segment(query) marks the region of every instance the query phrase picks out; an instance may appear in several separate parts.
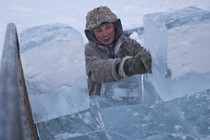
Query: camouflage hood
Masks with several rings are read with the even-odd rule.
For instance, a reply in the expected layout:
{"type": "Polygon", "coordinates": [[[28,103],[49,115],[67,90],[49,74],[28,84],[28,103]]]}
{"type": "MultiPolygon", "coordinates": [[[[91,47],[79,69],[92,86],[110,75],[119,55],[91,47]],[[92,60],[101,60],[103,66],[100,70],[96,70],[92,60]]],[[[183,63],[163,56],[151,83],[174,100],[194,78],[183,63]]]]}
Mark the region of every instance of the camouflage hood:
{"type": "Polygon", "coordinates": [[[100,25],[105,22],[114,22],[118,19],[116,15],[106,6],[100,6],[102,7],[98,7],[94,9],[93,10],[88,12],[86,18],[86,30],[92,30],[99,26],[100,25]]]}
{"type": "Polygon", "coordinates": [[[92,41],[99,45],[104,45],[97,41],[92,31],[93,30],[102,24],[102,23],[109,22],[113,23],[116,33],[115,42],[123,32],[121,23],[120,19],[118,19],[116,15],[106,6],[100,6],[88,12],[86,18],[86,27],[85,32],[86,36],[90,42],[91,41],[92,41]]]}

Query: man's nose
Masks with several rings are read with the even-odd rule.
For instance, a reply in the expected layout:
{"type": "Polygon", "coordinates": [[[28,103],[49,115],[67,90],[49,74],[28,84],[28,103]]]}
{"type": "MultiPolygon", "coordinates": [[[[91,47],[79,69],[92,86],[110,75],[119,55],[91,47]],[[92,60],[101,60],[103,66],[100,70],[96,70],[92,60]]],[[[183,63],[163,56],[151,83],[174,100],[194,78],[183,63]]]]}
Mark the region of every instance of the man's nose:
{"type": "Polygon", "coordinates": [[[109,34],[108,30],[104,29],[102,29],[102,34],[103,36],[107,36],[109,34]]]}

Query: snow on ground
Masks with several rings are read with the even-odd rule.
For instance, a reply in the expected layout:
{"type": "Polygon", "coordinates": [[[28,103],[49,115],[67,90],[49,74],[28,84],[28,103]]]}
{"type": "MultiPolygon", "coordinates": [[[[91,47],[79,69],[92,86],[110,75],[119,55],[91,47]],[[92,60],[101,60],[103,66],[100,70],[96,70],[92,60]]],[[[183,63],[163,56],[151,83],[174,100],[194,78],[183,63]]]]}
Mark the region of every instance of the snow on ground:
{"type": "MultiPolygon", "coordinates": [[[[0,9],[0,55],[0,60],[1,58],[2,50],[6,28],[7,24],[11,22],[15,23],[17,27],[18,33],[27,28],[48,23],[53,23],[57,22],[66,24],[71,26],[78,30],[84,36],[83,32],[85,27],[85,18],[88,11],[96,7],[96,6],[105,5],[109,6],[118,16],[122,20],[123,28],[126,29],[130,29],[142,26],[143,24],[143,17],[145,14],[169,10],[177,9],[189,6],[196,6],[208,10],[210,9],[210,1],[206,0],[175,0],[177,1],[171,0],[121,0],[117,1],[105,0],[89,0],[85,1],[81,0],[43,0],[29,0],[31,1],[23,0],[9,0],[5,1],[1,0],[0,9]]],[[[83,40],[86,40],[85,36],[83,40]]]]}

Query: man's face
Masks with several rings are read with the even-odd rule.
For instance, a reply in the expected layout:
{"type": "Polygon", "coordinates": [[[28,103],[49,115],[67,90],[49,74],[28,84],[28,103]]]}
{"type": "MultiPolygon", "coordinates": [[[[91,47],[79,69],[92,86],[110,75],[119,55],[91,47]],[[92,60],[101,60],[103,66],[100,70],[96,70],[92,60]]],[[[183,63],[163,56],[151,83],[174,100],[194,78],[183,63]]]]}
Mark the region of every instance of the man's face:
{"type": "Polygon", "coordinates": [[[114,23],[105,23],[101,25],[95,29],[93,30],[95,31],[93,31],[96,38],[99,42],[105,45],[109,45],[113,43],[115,36],[115,30],[113,24],[114,23]]]}

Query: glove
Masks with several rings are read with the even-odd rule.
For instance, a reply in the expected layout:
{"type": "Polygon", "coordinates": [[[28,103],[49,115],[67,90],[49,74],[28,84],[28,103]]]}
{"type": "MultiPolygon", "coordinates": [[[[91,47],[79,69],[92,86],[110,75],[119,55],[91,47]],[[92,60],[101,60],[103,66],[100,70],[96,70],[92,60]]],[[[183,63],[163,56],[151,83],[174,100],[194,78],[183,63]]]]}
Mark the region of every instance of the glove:
{"type": "MultiPolygon", "coordinates": [[[[127,60],[120,62],[123,64],[120,64],[123,69],[124,73],[128,76],[131,76],[137,74],[151,73],[152,61],[152,59],[150,53],[146,51],[145,51],[143,52],[142,52],[138,54],[132,58],[124,58],[127,60]]],[[[123,74],[121,75],[124,77],[126,77],[123,74]]],[[[121,72],[119,71],[119,73],[123,73],[121,72]]]]}

